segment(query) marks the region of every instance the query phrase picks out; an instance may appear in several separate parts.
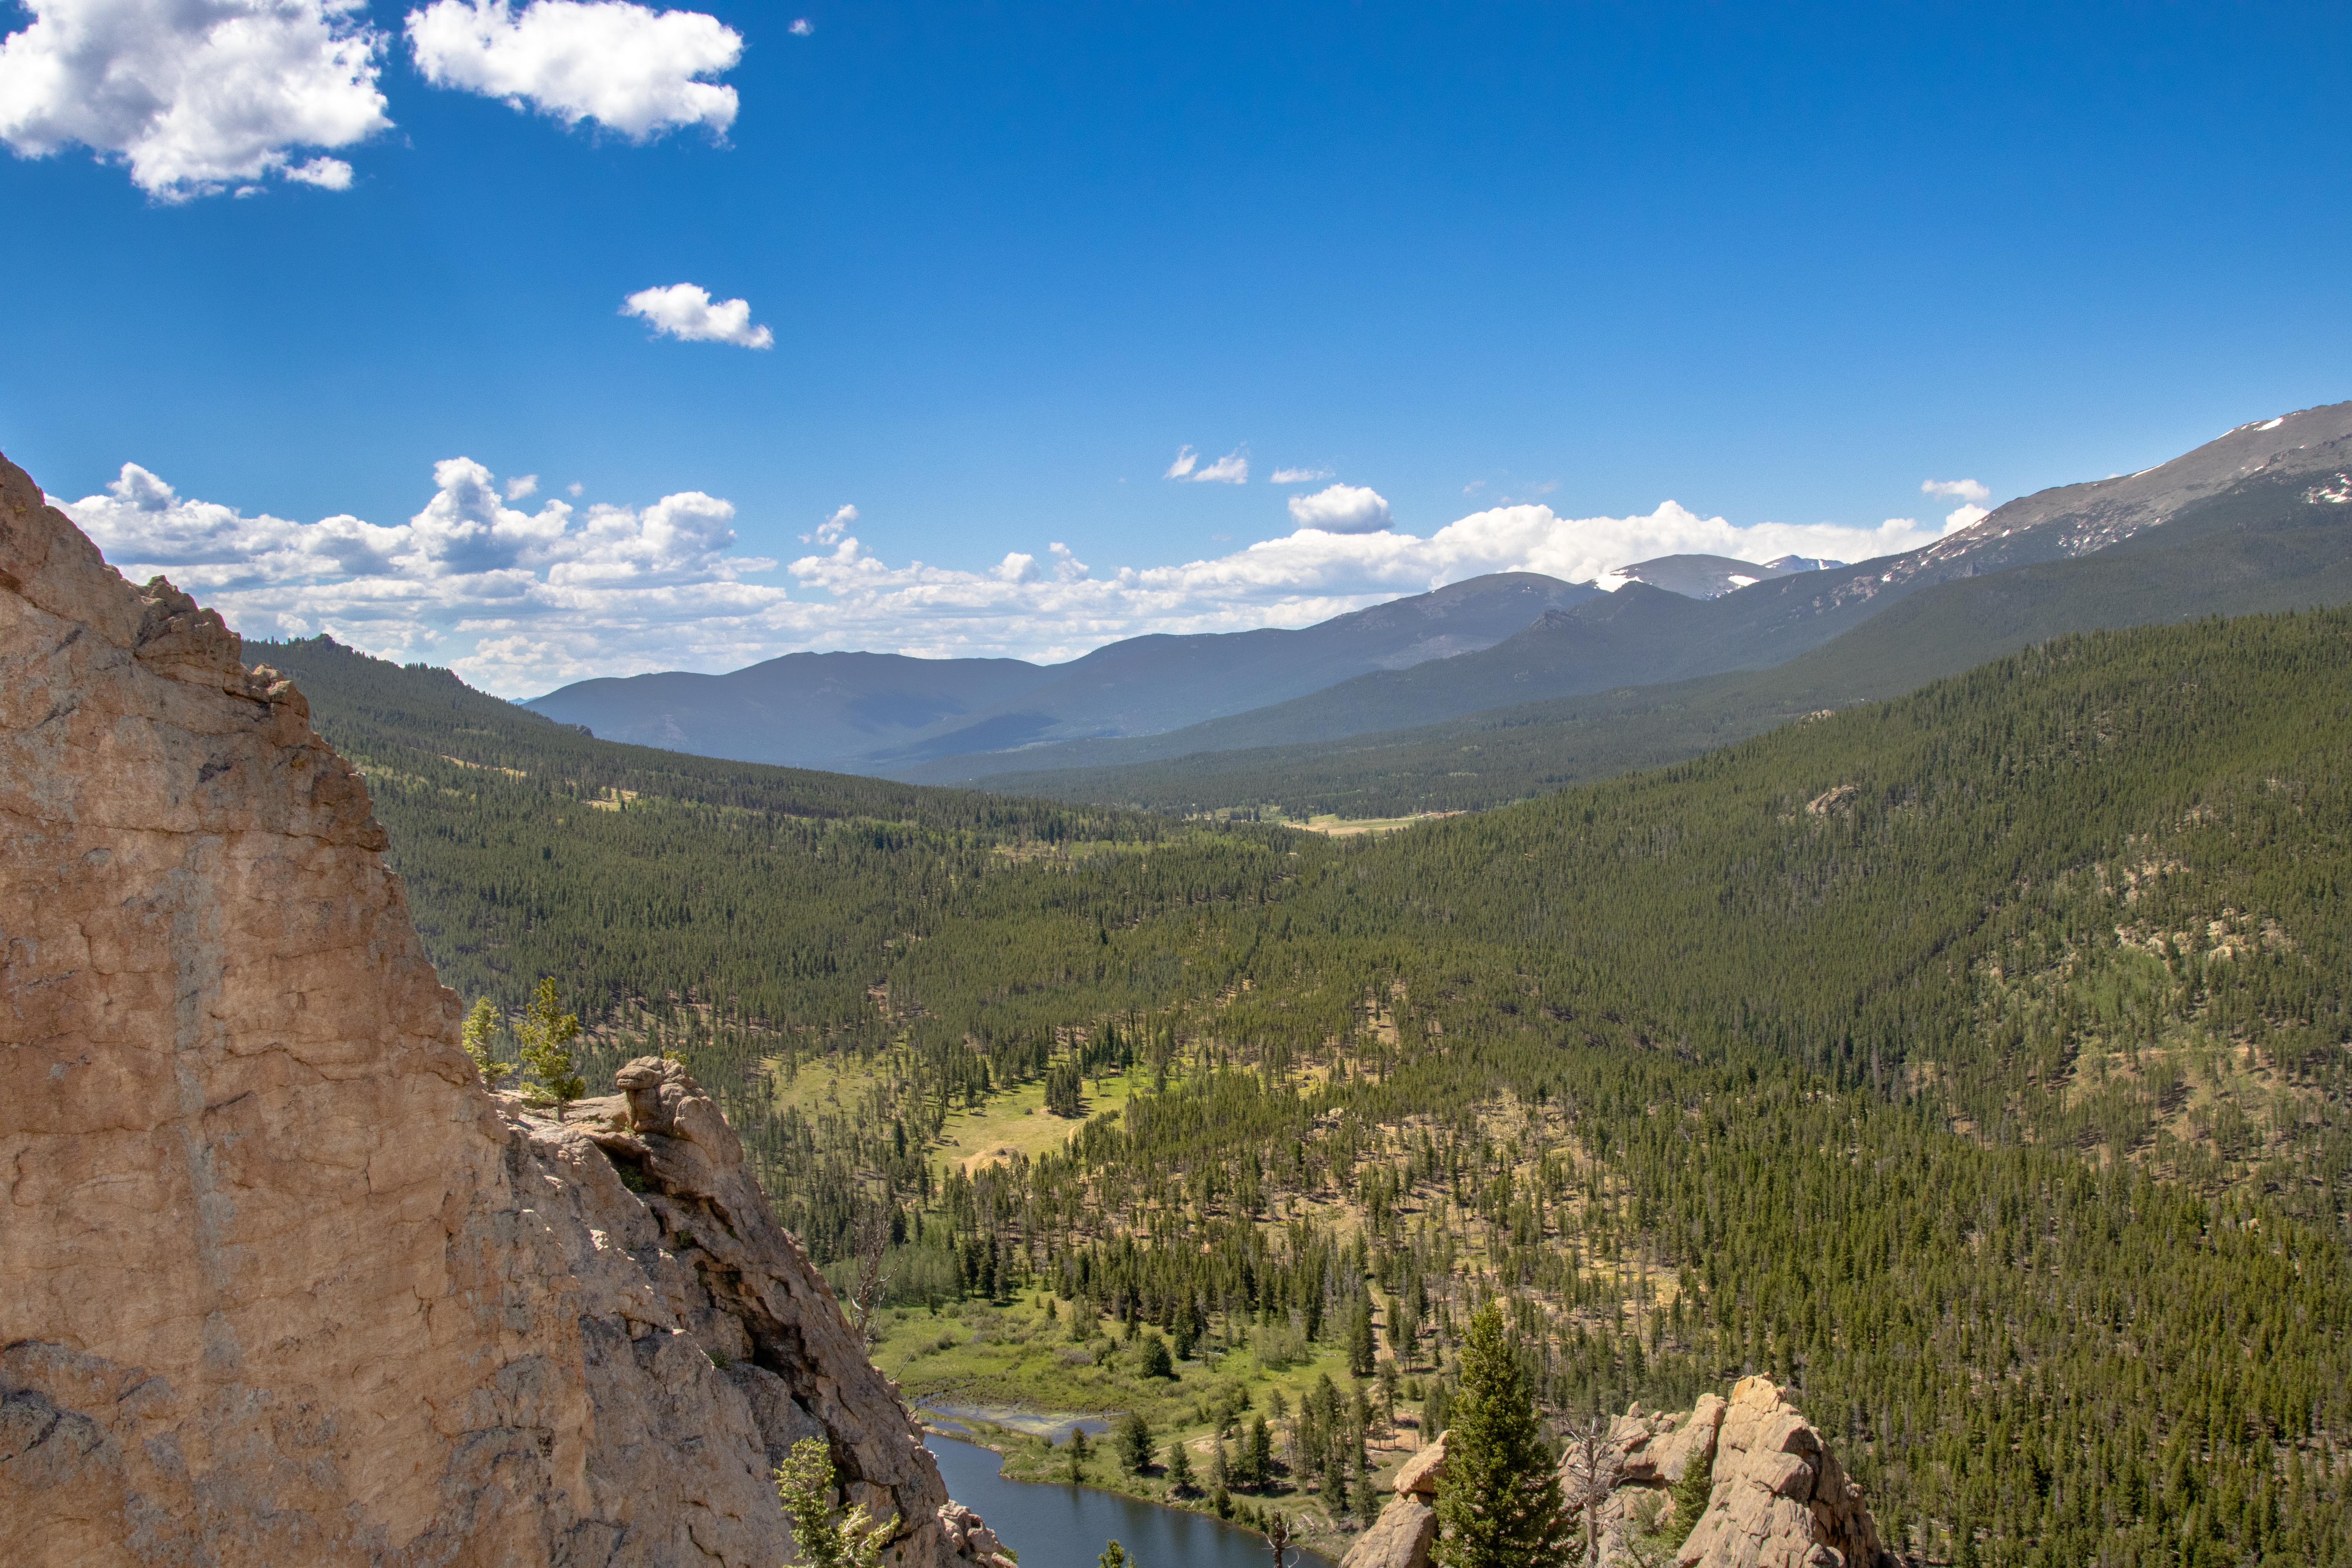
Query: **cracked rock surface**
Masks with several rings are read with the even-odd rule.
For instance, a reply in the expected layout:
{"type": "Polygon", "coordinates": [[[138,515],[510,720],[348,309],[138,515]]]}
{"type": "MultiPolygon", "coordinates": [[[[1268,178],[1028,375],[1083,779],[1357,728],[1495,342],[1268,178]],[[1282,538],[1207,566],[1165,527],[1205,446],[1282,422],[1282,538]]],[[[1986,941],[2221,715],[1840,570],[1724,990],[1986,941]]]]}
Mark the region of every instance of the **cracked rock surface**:
{"type": "Polygon", "coordinates": [[[128,584],[22,471],[0,459],[0,1508],[12,1561],[36,1564],[492,1568],[775,1567],[792,1553],[769,1469],[797,1437],[825,1437],[850,1497],[903,1523],[890,1553],[905,1568],[1000,1567],[994,1535],[951,1503],[908,1414],[794,1241],[774,1223],[717,1107],[674,1062],[632,1062],[615,1095],[558,1123],[485,1089],[458,1046],[458,1005],[425,958],[360,774],[311,731],[301,694],[266,669],[247,670],[234,633],[165,581],[128,584]]]}

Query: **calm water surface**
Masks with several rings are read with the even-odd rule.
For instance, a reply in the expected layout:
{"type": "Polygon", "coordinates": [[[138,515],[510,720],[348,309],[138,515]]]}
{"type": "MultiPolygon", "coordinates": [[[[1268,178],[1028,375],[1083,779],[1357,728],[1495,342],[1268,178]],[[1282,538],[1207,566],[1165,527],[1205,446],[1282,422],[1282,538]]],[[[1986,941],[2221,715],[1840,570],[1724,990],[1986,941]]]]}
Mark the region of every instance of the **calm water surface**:
{"type": "MultiPolygon", "coordinates": [[[[1063,1483],[1032,1483],[1009,1480],[999,1475],[1000,1456],[973,1444],[934,1435],[927,1440],[952,1498],[972,1509],[1020,1557],[1021,1568],[1094,1568],[1107,1541],[1118,1538],[1141,1568],[1272,1568],[1270,1548],[1264,1538],[1208,1516],[1063,1483]]],[[[1330,1568],[1329,1560],[1310,1552],[1293,1552],[1297,1568],[1330,1568]]]]}

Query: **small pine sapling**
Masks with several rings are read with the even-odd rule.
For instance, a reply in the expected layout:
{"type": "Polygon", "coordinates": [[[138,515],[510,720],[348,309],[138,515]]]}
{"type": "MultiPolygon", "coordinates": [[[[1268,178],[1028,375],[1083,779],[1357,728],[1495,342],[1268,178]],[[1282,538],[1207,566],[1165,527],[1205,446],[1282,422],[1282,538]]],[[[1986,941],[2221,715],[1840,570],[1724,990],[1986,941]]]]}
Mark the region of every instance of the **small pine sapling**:
{"type": "Polygon", "coordinates": [[[503,1026],[498,1011],[488,996],[478,998],[461,1026],[461,1043],[488,1087],[495,1088],[499,1080],[515,1070],[517,1063],[499,1059],[496,1056],[496,1040],[503,1026]]]}
{"type": "Polygon", "coordinates": [[[587,1087],[569,1047],[582,1032],[578,1016],[563,1012],[553,977],[542,977],[518,1028],[523,1064],[537,1080],[543,1097],[553,1103],[560,1122],[569,1103],[584,1096],[587,1087]]]}
{"type": "Polygon", "coordinates": [[[1673,1489],[1673,1514],[1661,1533],[1663,1544],[1671,1551],[1677,1551],[1687,1540],[1710,1502],[1712,1492],[1712,1453],[1700,1453],[1690,1458],[1684,1474],[1673,1489]]]}
{"type": "Polygon", "coordinates": [[[898,1517],[877,1526],[861,1503],[837,1515],[832,1500],[837,1479],[826,1443],[812,1436],[796,1442],[774,1474],[782,1504],[790,1522],[802,1563],[807,1568],[878,1568],[882,1548],[898,1531],[898,1517]]]}

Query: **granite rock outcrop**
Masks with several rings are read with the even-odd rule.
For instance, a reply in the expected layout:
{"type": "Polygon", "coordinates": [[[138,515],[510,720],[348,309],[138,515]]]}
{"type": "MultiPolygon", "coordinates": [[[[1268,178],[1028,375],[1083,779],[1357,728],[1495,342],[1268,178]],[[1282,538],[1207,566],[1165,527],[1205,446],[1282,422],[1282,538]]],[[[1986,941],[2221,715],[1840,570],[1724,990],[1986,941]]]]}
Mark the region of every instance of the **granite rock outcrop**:
{"type": "MultiPolygon", "coordinates": [[[[1706,1394],[1688,1413],[1644,1414],[1638,1405],[1612,1422],[1590,1464],[1572,1443],[1560,1466],[1562,1493],[1576,1507],[1591,1497],[1598,1568],[1672,1563],[1678,1568],[1895,1568],[1896,1559],[1883,1548],[1858,1485],[1847,1477],[1787,1392],[1762,1376],[1750,1376],[1737,1384],[1729,1400],[1706,1394]],[[1668,1552],[1657,1543],[1674,1522],[1672,1491],[1693,1464],[1711,1465],[1708,1503],[1679,1547],[1668,1552]]],[[[1426,1568],[1435,1536],[1434,1497],[1444,1480],[1444,1436],[1398,1471],[1393,1498],[1345,1558],[1342,1568],[1426,1568]]]]}
{"type": "Polygon", "coordinates": [[[486,1089],[458,1046],[458,1008],[420,946],[360,773],[311,731],[301,694],[266,669],[248,669],[222,620],[163,581],[127,584],[21,470],[0,460],[0,1510],[13,1562],[38,1564],[446,1568],[776,1568],[792,1552],[770,1466],[799,1436],[825,1438],[849,1496],[901,1525],[888,1554],[904,1568],[1003,1568],[986,1527],[950,1503],[914,1425],[813,1267],[768,1212],[719,1110],[675,1061],[630,1063],[616,1095],[559,1122],[486,1089]]]}

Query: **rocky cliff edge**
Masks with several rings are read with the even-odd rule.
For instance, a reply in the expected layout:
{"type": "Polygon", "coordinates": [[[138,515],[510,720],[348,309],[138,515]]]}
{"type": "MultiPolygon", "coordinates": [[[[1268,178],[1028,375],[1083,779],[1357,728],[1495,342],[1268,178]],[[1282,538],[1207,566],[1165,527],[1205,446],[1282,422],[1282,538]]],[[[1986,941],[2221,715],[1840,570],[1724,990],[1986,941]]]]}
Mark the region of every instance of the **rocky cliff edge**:
{"type": "Polygon", "coordinates": [[[889,1554],[903,1568],[1007,1568],[985,1526],[950,1500],[915,1426],[796,1243],[775,1225],[718,1109],[675,1062],[642,1058],[620,1073],[621,1094],[557,1123],[486,1090],[458,1047],[458,1005],[425,958],[360,774],[311,731],[301,694],[267,670],[245,668],[236,636],[168,582],[128,584],[21,470],[0,460],[0,1508],[13,1562],[41,1564],[436,1568],[654,1568],[677,1563],[776,1568],[792,1552],[769,1469],[797,1437],[825,1437],[850,1498],[903,1523],[889,1554]]]}

